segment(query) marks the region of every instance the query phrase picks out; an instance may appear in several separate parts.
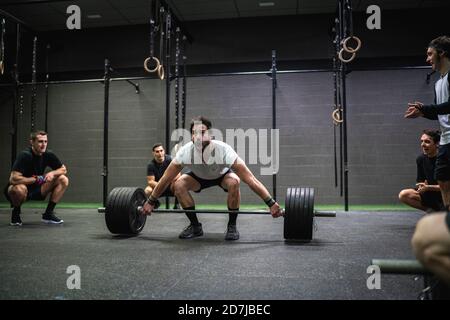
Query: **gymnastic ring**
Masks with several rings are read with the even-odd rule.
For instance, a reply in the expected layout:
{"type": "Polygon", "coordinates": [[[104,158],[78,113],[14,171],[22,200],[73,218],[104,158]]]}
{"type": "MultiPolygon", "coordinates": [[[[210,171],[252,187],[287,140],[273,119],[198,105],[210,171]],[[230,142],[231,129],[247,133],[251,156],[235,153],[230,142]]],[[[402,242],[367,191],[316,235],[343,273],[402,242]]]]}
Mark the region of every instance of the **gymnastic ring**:
{"type": "Polygon", "coordinates": [[[339,52],[338,56],[341,61],[345,63],[351,62],[356,56],[356,53],[355,52],[351,53],[352,56],[348,59],[344,59],[343,57],[343,53],[345,52],[350,53],[344,50],[346,49],[342,48],[339,52]]]}
{"type": "Polygon", "coordinates": [[[343,47],[348,53],[356,53],[361,47],[361,41],[358,37],[354,36],[350,36],[341,41],[343,42],[342,43],[343,47]],[[348,46],[347,47],[347,42],[352,39],[356,40],[357,46],[356,48],[352,48],[348,46]]]}
{"type": "Polygon", "coordinates": [[[0,61],[0,74],[3,75],[4,73],[4,65],[3,61],[0,61]]]}
{"type": "Polygon", "coordinates": [[[149,57],[144,60],[144,68],[147,72],[152,73],[157,71],[160,65],[160,61],[155,57],[149,57]],[[154,69],[149,69],[148,67],[148,63],[151,61],[149,60],[154,60],[156,64],[156,65],[154,69]]]}
{"type": "Polygon", "coordinates": [[[158,68],[158,78],[159,76],[160,80],[164,80],[165,72],[164,74],[164,69],[163,65],[160,64],[158,68]]]}
{"type": "Polygon", "coordinates": [[[343,122],[343,121],[340,117],[339,111],[342,111],[342,109],[335,109],[332,113],[332,117],[335,124],[336,125],[337,125],[343,122]]]}

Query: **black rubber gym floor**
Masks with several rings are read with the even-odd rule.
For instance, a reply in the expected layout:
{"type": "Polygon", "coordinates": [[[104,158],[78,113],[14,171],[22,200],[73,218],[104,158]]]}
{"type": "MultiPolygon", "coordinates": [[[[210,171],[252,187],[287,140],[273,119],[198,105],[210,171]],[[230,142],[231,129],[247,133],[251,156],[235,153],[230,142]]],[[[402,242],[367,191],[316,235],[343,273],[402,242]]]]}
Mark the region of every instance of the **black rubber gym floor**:
{"type": "Polygon", "coordinates": [[[66,223],[51,226],[41,223],[41,209],[26,208],[22,213],[23,227],[9,227],[10,209],[0,209],[0,299],[138,299],[235,300],[248,299],[271,300],[326,299],[416,299],[423,286],[422,279],[415,280],[413,275],[381,275],[381,289],[369,290],[367,286],[367,269],[372,258],[413,259],[410,243],[415,224],[422,215],[418,212],[338,212],[336,218],[316,218],[317,229],[312,242],[305,244],[286,244],[283,238],[283,218],[274,219],[269,216],[242,215],[237,219],[241,238],[233,243],[224,240],[227,215],[201,214],[198,219],[203,223],[204,237],[180,241],[177,234],[187,225],[187,217],[179,214],[154,214],[149,218],[140,236],[128,238],[111,235],[106,228],[103,215],[92,209],[59,209],[56,213],[66,223]],[[68,289],[67,280],[72,275],[65,272],[71,264],[80,267],[81,289],[68,289]]]}

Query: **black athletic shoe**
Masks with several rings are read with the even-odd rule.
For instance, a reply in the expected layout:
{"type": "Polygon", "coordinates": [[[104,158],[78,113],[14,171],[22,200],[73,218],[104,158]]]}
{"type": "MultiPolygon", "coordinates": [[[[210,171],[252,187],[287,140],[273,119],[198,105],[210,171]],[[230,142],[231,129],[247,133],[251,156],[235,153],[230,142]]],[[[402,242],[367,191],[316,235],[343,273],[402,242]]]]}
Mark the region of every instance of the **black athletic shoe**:
{"type": "Polygon", "coordinates": [[[63,220],[59,218],[53,213],[47,214],[49,213],[44,213],[42,216],[42,222],[49,224],[60,224],[64,222],[63,220]]]}
{"type": "Polygon", "coordinates": [[[228,225],[227,230],[225,237],[225,240],[238,240],[239,238],[239,233],[235,224],[230,224],[232,225],[228,225]]]}
{"type": "Polygon", "coordinates": [[[201,236],[203,235],[202,224],[196,225],[191,224],[187,227],[180,233],[179,238],[182,239],[187,239],[201,236]]]}
{"type": "Polygon", "coordinates": [[[22,226],[22,221],[20,217],[20,214],[16,213],[18,214],[13,213],[11,217],[11,221],[10,225],[13,226],[22,226]]]}

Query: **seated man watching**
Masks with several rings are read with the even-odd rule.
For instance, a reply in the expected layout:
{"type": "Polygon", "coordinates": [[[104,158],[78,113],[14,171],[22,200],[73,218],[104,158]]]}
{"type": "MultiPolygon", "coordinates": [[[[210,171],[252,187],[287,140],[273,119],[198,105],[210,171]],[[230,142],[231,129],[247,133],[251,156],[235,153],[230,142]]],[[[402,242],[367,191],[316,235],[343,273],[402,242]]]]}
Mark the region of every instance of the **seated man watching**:
{"type": "MultiPolygon", "coordinates": [[[[166,155],[165,150],[163,147],[162,143],[156,143],[152,148],[152,152],[153,158],[147,167],[147,186],[144,191],[147,197],[151,194],[153,190],[157,185],[173,158],[169,155],[166,155]]],[[[174,197],[173,186],[173,180],[170,185],[161,196],[174,197]]],[[[174,181],[180,177],[179,173],[174,179],[174,181]]],[[[175,207],[177,207],[177,200],[175,197],[175,207]]]]}
{"type": "Polygon", "coordinates": [[[417,180],[416,189],[405,189],[400,192],[399,197],[400,201],[414,208],[428,212],[442,210],[443,206],[443,202],[439,185],[434,176],[435,166],[440,137],[440,131],[428,129],[423,131],[423,133],[420,139],[421,142],[422,154],[418,156],[416,160],[417,166],[417,180]]]}
{"type": "Polygon", "coordinates": [[[68,187],[69,181],[66,175],[68,171],[55,154],[47,150],[48,141],[46,132],[42,131],[31,132],[30,141],[31,147],[21,152],[18,156],[13,165],[10,177],[9,182],[4,191],[5,196],[13,207],[11,221],[11,225],[16,226],[22,226],[22,221],[20,216],[21,210],[21,205],[28,200],[44,200],[50,193],[50,198],[45,212],[42,216],[42,222],[50,224],[60,224],[64,222],[56,216],[53,211],[56,205],[61,199],[68,187]],[[50,167],[53,170],[44,174],[46,167],[50,167]]]}
{"type": "MultiPolygon", "coordinates": [[[[203,189],[213,186],[218,186],[228,193],[227,203],[229,211],[238,211],[240,204],[240,180],[244,181],[269,207],[273,218],[283,215],[279,205],[271,196],[266,188],[253,174],[248,168],[245,163],[229,145],[221,141],[211,139],[209,132],[212,126],[211,121],[203,117],[193,118],[190,126],[192,141],[183,146],[178,152],[144,205],[142,210],[142,214],[151,214],[158,198],[181,171],[185,167],[190,168],[190,172],[182,174],[174,183],[174,192],[184,210],[194,210],[194,212],[186,212],[190,225],[183,230],[178,237],[182,239],[197,237],[203,235],[202,224],[198,221],[195,211],[195,203],[189,191],[199,192],[203,189]]],[[[239,233],[236,226],[237,213],[230,212],[225,240],[239,240],[239,233]]]]}

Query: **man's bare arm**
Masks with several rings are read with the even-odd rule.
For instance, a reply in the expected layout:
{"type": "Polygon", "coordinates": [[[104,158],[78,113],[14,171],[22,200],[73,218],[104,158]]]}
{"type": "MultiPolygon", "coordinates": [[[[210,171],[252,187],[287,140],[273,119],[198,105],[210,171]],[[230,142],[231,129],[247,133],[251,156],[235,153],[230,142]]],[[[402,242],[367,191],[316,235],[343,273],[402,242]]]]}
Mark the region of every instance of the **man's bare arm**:
{"type": "Polygon", "coordinates": [[[153,175],[149,176],[147,176],[147,185],[153,189],[155,188],[158,183],[157,181],[156,183],[155,176],[153,175]]]}
{"type": "Polygon", "coordinates": [[[250,188],[254,192],[269,206],[272,217],[280,217],[283,213],[279,205],[272,197],[267,189],[253,174],[246,165],[242,159],[238,158],[231,167],[241,180],[245,182],[250,188]]]}
{"type": "Polygon", "coordinates": [[[173,162],[171,162],[161,178],[158,182],[156,186],[151,195],[154,198],[159,198],[161,194],[165,191],[172,181],[178,176],[182,169],[182,166],[173,162]]]}
{"type": "Polygon", "coordinates": [[[251,190],[257,194],[260,198],[264,200],[272,196],[267,189],[253,174],[242,159],[238,158],[231,167],[233,171],[237,174],[239,178],[249,186],[251,190]]]}
{"type": "Polygon", "coordinates": [[[12,171],[10,175],[9,183],[12,185],[17,185],[21,184],[30,185],[34,184],[36,182],[36,178],[32,177],[24,177],[22,173],[17,171],[12,171]]]}

